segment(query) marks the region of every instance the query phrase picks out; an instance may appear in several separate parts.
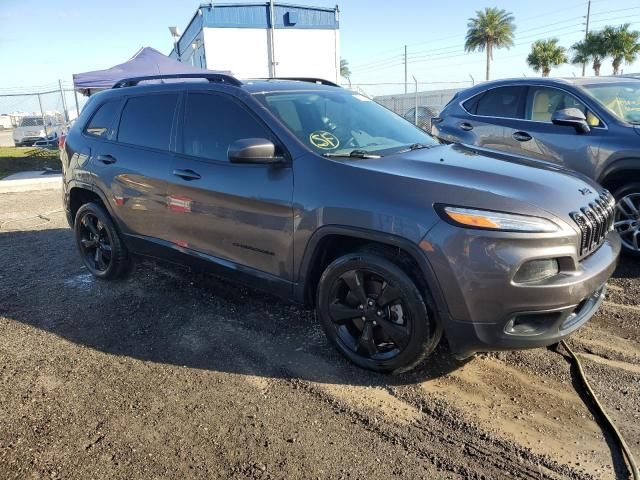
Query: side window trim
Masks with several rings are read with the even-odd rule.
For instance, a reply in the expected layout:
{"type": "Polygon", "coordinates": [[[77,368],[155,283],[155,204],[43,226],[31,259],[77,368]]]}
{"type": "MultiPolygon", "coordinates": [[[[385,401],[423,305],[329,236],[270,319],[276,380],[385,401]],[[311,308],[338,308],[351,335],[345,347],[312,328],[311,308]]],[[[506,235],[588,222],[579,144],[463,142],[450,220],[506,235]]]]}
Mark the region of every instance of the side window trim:
{"type": "MultiPolygon", "coordinates": [[[[524,111],[526,99],[528,96],[528,89],[532,88],[541,87],[555,88],[573,96],[589,110],[593,115],[597,117],[601,125],[592,127],[598,129],[608,130],[608,126],[597,113],[593,109],[588,107],[586,103],[582,99],[578,98],[575,94],[555,85],[551,86],[536,84],[524,84],[519,86],[526,87],[527,90],[522,107],[523,108],[522,115],[524,118],[524,111]]],[[[503,85],[499,86],[493,87],[489,89],[478,92],[469,98],[460,100],[458,104],[464,112],[471,116],[481,118],[490,118],[514,120],[536,123],[543,123],[547,124],[550,122],[540,122],[523,118],[517,119],[519,118],[504,117],[480,115],[471,112],[465,108],[464,103],[468,102],[477,97],[483,95],[491,90],[509,85],[503,85]]],[[[477,102],[476,104],[476,112],[477,110],[477,102]]]]}
{"type": "Polygon", "coordinates": [[[115,137],[113,141],[119,144],[131,147],[166,153],[175,153],[175,139],[174,139],[177,120],[177,113],[179,110],[181,103],[182,92],[177,90],[169,90],[167,91],[157,91],[127,95],[123,97],[115,129],[115,137]],[[122,119],[126,106],[130,99],[151,96],[155,95],[177,95],[176,103],[172,117],[169,138],[169,145],[167,149],[158,148],[150,146],[127,143],[119,140],[120,128],[122,119]]]}
{"type": "Polygon", "coordinates": [[[189,95],[196,95],[200,94],[213,95],[227,99],[243,110],[256,121],[274,143],[277,149],[281,150],[288,162],[291,157],[284,144],[266,122],[261,119],[248,105],[239,98],[226,92],[215,90],[195,89],[185,91],[183,95],[183,99],[180,106],[180,111],[179,118],[182,120],[178,122],[175,154],[176,154],[205,163],[243,167],[260,167],[263,165],[237,164],[233,164],[226,160],[221,160],[193,155],[186,153],[184,146],[184,125],[186,124],[188,99],[189,95]]]}

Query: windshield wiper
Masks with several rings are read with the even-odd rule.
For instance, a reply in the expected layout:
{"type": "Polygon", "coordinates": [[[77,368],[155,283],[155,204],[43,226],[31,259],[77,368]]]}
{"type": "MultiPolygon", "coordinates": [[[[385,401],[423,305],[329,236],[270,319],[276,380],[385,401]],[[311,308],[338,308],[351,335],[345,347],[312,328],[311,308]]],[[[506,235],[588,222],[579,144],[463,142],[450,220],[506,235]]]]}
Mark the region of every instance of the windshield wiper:
{"type": "Polygon", "coordinates": [[[360,150],[356,149],[348,153],[324,153],[323,156],[326,157],[354,158],[365,159],[374,159],[381,158],[382,155],[370,153],[364,150],[360,150]]]}
{"type": "Polygon", "coordinates": [[[403,153],[416,150],[423,149],[427,149],[432,147],[436,145],[430,145],[419,143],[414,143],[401,150],[395,153],[403,153]]]}

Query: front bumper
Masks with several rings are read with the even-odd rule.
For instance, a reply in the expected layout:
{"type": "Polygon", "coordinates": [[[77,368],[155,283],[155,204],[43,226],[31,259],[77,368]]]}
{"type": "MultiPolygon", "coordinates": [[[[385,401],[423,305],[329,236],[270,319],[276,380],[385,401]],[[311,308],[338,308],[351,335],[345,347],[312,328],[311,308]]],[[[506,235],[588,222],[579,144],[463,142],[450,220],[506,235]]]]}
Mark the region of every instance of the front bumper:
{"type": "Polygon", "coordinates": [[[610,233],[601,247],[588,257],[580,261],[576,256],[575,239],[561,235],[545,234],[521,234],[468,230],[440,223],[429,234],[421,244],[440,284],[448,312],[441,316],[444,330],[453,352],[461,358],[476,352],[540,347],[559,342],[588,321],[597,310],[605,295],[607,281],[615,269],[620,251],[620,239],[614,231],[610,233]],[[526,261],[544,258],[562,258],[560,273],[550,278],[532,283],[517,283],[512,280],[518,268],[526,261]],[[528,323],[537,327],[526,333],[513,332],[514,323],[524,325],[528,323]]]}
{"type": "Polygon", "coordinates": [[[14,144],[17,146],[32,146],[38,141],[44,140],[47,138],[43,136],[39,136],[37,137],[23,137],[20,139],[14,139],[14,144]]]}

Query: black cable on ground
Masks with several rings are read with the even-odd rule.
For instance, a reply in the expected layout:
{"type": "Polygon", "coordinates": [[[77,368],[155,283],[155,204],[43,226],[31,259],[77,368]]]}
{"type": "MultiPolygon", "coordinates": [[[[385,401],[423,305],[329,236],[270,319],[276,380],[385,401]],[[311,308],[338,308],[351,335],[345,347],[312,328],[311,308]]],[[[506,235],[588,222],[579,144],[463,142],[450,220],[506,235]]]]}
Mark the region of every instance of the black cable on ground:
{"type": "Polygon", "coordinates": [[[560,343],[570,356],[579,373],[581,382],[589,394],[596,408],[604,419],[607,425],[615,437],[619,445],[628,464],[628,469],[632,476],[633,480],[640,480],[640,474],[634,457],[630,449],[619,430],[606,412],[603,406],[598,399],[595,394],[589,383],[581,363],[579,359],[566,343],[565,341],[561,341],[560,343]]]}

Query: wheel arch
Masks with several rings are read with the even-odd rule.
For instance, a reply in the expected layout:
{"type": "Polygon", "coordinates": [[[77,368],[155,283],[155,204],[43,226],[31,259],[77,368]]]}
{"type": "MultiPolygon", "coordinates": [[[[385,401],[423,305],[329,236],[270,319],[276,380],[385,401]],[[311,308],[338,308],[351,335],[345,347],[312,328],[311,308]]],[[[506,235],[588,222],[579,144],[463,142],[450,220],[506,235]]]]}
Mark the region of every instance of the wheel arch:
{"type": "Polygon", "coordinates": [[[640,182],[640,158],[625,158],[623,159],[617,160],[605,168],[598,179],[598,184],[599,183],[612,192],[624,184],[631,183],[640,182]]]}
{"type": "Polygon", "coordinates": [[[111,206],[107,199],[106,195],[99,189],[94,186],[87,184],[74,183],[70,185],[69,194],[69,213],[70,211],[72,222],[75,218],[75,215],[80,207],[84,204],[93,201],[99,203],[106,211],[119,229],[121,227],[117,217],[112,210],[111,206]]]}
{"type": "Polygon", "coordinates": [[[319,228],[309,239],[298,270],[298,280],[295,293],[296,299],[310,306],[315,304],[315,293],[318,281],[327,264],[339,256],[356,250],[366,245],[374,244],[393,249],[400,255],[406,255],[417,267],[415,274],[422,276],[417,282],[419,287],[426,287],[434,302],[440,316],[448,316],[448,312],[440,286],[434,271],[426,257],[418,245],[405,238],[382,232],[345,226],[332,225],[319,228]]]}

